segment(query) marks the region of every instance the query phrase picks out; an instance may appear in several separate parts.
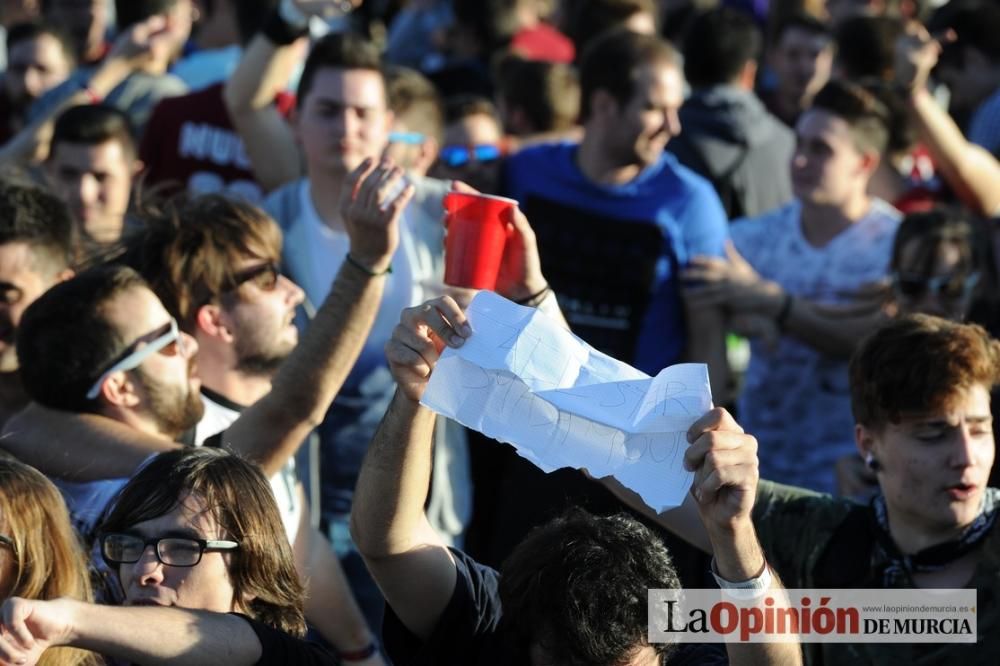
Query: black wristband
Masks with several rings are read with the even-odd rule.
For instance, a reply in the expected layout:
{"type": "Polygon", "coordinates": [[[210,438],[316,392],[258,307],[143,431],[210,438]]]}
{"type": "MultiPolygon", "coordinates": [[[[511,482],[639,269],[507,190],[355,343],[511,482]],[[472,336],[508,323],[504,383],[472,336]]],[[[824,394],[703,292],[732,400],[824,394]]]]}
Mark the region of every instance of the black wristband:
{"type": "Polygon", "coordinates": [[[261,32],[269,41],[278,46],[286,46],[309,34],[308,24],[305,28],[299,29],[289,25],[281,15],[278,7],[276,6],[262,27],[261,32]]]}
{"type": "Polygon", "coordinates": [[[375,277],[387,275],[392,273],[392,268],[391,263],[383,272],[377,272],[366,266],[354,258],[348,253],[346,256],[346,262],[361,271],[370,276],[375,277]]]}
{"type": "Polygon", "coordinates": [[[780,330],[784,330],[786,324],[794,303],[794,298],[790,293],[785,292],[783,301],[780,309],[775,319],[776,324],[780,330]]]}
{"type": "Polygon", "coordinates": [[[535,293],[525,298],[514,301],[516,304],[531,307],[537,306],[544,298],[551,289],[550,285],[546,284],[544,288],[535,293]]]}

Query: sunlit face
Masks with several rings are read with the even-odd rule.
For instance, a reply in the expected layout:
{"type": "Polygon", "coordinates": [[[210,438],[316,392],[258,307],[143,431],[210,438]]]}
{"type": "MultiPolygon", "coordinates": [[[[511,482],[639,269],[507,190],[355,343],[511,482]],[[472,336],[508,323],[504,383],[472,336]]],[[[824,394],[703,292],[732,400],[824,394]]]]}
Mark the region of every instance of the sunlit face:
{"type": "Polygon", "coordinates": [[[888,423],[881,433],[873,434],[872,453],[879,463],[878,479],[888,507],[890,523],[903,524],[941,541],[953,538],[973,521],[978,514],[995,455],[989,392],[983,385],[976,385],[956,393],[951,405],[940,414],[904,415],[899,424],[888,423]]]}
{"type": "Polygon", "coordinates": [[[831,39],[827,36],[814,34],[796,27],[791,27],[784,32],[779,42],[772,50],[770,60],[772,68],[777,76],[779,94],[785,99],[797,102],[798,108],[803,109],[808,107],[816,93],[829,81],[833,64],[833,47],[831,39]]]}
{"type": "MultiPolygon", "coordinates": [[[[199,563],[191,567],[183,567],[164,565],[158,561],[152,545],[146,547],[138,563],[119,565],[119,578],[124,591],[126,605],[158,605],[219,612],[231,612],[239,609],[227,564],[228,554],[218,551],[203,552],[199,563]]],[[[169,536],[208,540],[222,540],[231,539],[230,535],[224,533],[200,496],[188,493],[172,511],[157,518],[134,525],[126,532],[146,539],[169,536]]]]}
{"type": "MultiPolygon", "coordinates": [[[[181,331],[177,342],[148,357],[139,367],[129,373],[134,381],[138,404],[133,408],[152,422],[161,434],[174,438],[196,425],[201,418],[204,407],[199,395],[200,381],[193,373],[194,360],[198,347],[193,338],[181,331]]],[[[169,329],[170,317],[157,297],[146,287],[137,287],[121,293],[104,306],[105,315],[112,327],[119,331],[122,338],[138,346],[156,339],[169,329]]]]}
{"type": "Polygon", "coordinates": [[[43,257],[36,258],[35,251],[28,244],[20,242],[12,242],[0,245],[0,372],[12,372],[18,368],[15,345],[16,332],[25,309],[57,281],[57,274],[45,268],[43,257]]]}
{"type": "Polygon", "coordinates": [[[101,243],[111,243],[120,239],[129,203],[136,162],[119,141],[109,140],[99,144],[55,143],[48,161],[48,171],[54,190],[69,206],[87,236],[101,243]]]}
{"type": "Polygon", "coordinates": [[[961,249],[956,242],[938,242],[934,248],[931,269],[929,273],[921,251],[923,243],[918,239],[912,239],[901,249],[899,262],[894,281],[894,295],[900,315],[919,313],[933,315],[957,321],[964,320],[971,304],[978,278],[964,260],[961,249]]]}
{"type": "Polygon", "coordinates": [[[3,84],[9,101],[14,109],[26,109],[35,100],[51,89],[63,82],[71,72],[73,65],[57,39],[51,35],[43,33],[34,38],[20,41],[11,46],[8,53],[8,66],[3,78],[3,84]]]}
{"type": "Polygon", "coordinates": [[[818,205],[840,206],[847,202],[866,186],[872,170],[870,166],[866,167],[864,156],[855,144],[848,122],[822,109],[810,109],[800,117],[796,127],[797,142],[791,165],[791,176],[794,194],[801,200],[818,205]]]}
{"type": "Polygon", "coordinates": [[[660,159],[669,140],[680,133],[681,127],[678,113],[683,101],[683,78],[677,66],[660,63],[642,66],[638,71],[633,94],[629,101],[613,115],[605,128],[607,150],[614,156],[614,161],[623,164],[651,165],[660,159]]]}
{"type": "Polygon", "coordinates": [[[298,343],[298,331],[293,322],[296,308],[305,299],[303,290],[285,276],[268,271],[258,272],[274,260],[257,259],[245,259],[236,271],[236,275],[254,275],[238,287],[235,301],[223,309],[227,327],[233,332],[238,370],[255,375],[272,376],[298,343]]]}
{"type": "Polygon", "coordinates": [[[387,110],[384,85],[382,75],[372,70],[325,67],[316,71],[311,87],[296,116],[295,129],[297,139],[305,153],[309,173],[347,173],[357,167],[365,158],[378,156],[386,145],[391,121],[391,113],[387,110]]]}

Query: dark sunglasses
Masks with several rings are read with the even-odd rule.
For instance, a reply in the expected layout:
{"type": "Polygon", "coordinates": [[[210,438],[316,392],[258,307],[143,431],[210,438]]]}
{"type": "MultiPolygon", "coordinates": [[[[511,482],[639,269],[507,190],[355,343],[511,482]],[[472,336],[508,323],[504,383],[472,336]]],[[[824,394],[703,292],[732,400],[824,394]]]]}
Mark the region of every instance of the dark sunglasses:
{"type": "Polygon", "coordinates": [[[472,161],[487,162],[498,159],[503,155],[499,146],[491,144],[479,144],[470,146],[460,145],[449,145],[442,148],[439,153],[439,159],[450,167],[460,167],[472,161]]]}
{"type": "Polygon", "coordinates": [[[273,262],[268,262],[236,273],[225,291],[233,291],[243,284],[248,283],[252,283],[258,288],[263,291],[271,291],[276,288],[281,274],[278,265],[273,262]]]}
{"type": "Polygon", "coordinates": [[[930,277],[894,273],[892,277],[894,290],[901,296],[913,299],[928,294],[954,300],[967,297],[978,283],[980,276],[978,272],[974,272],[967,275],[953,275],[930,277]]]}

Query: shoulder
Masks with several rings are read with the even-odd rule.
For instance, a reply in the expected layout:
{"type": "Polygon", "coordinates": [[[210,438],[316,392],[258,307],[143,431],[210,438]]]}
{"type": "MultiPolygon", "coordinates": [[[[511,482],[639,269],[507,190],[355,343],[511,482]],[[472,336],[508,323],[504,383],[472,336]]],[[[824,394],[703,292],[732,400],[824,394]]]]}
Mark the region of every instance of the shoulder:
{"type": "Polygon", "coordinates": [[[287,229],[298,216],[301,211],[300,201],[301,189],[305,179],[298,179],[282,186],[270,193],[264,201],[263,207],[266,212],[271,215],[283,230],[287,229]]]}
{"type": "Polygon", "coordinates": [[[749,243],[761,237],[767,237],[774,238],[776,234],[782,233],[784,229],[799,220],[800,210],[800,204],[796,199],[789,203],[756,216],[740,218],[733,221],[730,227],[730,231],[734,242],[739,247],[741,243],[749,243]]]}

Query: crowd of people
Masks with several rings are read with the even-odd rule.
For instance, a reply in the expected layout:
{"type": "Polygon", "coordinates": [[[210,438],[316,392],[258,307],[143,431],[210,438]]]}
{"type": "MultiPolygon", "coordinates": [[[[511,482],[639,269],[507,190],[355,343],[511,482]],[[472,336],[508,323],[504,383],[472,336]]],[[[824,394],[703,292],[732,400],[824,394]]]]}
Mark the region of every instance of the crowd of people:
{"type": "Polygon", "coordinates": [[[1000,244],[992,220],[1000,211],[1000,7],[990,0],[821,2],[717,0],[26,0],[0,2],[0,427],[0,664],[513,664],[595,666],[715,664],[995,664],[1000,658],[1000,555],[992,400],[1000,376],[1000,244]],[[657,514],[618,482],[571,468],[545,473],[508,447],[429,411],[420,401],[440,354],[476,336],[464,312],[473,292],[444,283],[445,197],[452,190],[514,198],[495,291],[516,303],[545,313],[597,349],[650,375],[681,361],[707,364],[715,407],[690,426],[683,463],[695,478],[683,506],[657,514]],[[747,590],[972,588],[979,594],[975,643],[649,643],[647,590],[680,587],[747,590]]]}

